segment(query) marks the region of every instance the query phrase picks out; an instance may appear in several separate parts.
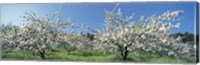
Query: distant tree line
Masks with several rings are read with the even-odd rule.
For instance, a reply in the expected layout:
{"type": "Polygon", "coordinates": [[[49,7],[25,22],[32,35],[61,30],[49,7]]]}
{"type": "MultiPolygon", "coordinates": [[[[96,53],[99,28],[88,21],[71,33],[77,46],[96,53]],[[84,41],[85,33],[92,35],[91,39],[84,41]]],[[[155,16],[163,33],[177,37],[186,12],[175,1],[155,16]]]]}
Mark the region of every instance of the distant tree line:
{"type": "Polygon", "coordinates": [[[172,34],[170,35],[176,38],[179,36],[182,37],[182,42],[185,43],[190,42],[194,42],[195,37],[194,39],[195,36],[196,38],[196,43],[200,42],[199,41],[199,34],[195,35],[191,33],[186,32],[184,33],[178,33],[172,34]]]}
{"type": "MultiPolygon", "coordinates": [[[[194,37],[196,37],[196,43],[200,42],[199,41],[199,34],[195,35],[191,33],[186,32],[184,33],[178,33],[172,34],[170,35],[176,38],[179,36],[183,37],[182,38],[182,42],[186,43],[189,42],[194,42],[194,37]]],[[[94,34],[88,33],[87,34],[83,34],[85,35],[91,40],[95,39],[94,38],[94,34]]]]}

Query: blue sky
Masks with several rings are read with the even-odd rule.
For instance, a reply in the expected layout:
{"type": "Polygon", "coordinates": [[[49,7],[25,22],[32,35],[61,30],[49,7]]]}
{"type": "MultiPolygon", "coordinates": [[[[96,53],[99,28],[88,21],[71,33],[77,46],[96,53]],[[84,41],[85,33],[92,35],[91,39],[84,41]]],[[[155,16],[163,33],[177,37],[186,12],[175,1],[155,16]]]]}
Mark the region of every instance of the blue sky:
{"type": "MultiPolygon", "coordinates": [[[[117,4],[115,3],[64,3],[60,4],[1,4],[1,20],[2,24],[8,24],[10,23],[14,25],[21,25],[24,23],[26,23],[26,21],[21,21],[24,19],[19,17],[24,15],[24,12],[28,12],[32,11],[36,13],[39,17],[40,16],[50,13],[53,13],[59,10],[60,5],[61,7],[61,12],[60,10],[63,19],[71,18],[75,21],[77,25],[83,24],[87,25],[92,28],[97,29],[102,29],[105,17],[105,13],[104,9],[111,10],[117,4]]],[[[194,2],[136,2],[134,3],[119,3],[119,6],[117,7],[121,8],[124,16],[128,16],[134,13],[133,19],[136,20],[137,20],[142,16],[148,17],[154,14],[156,14],[158,15],[163,13],[167,11],[183,10],[185,12],[180,16],[180,20],[173,23],[181,22],[181,28],[173,30],[172,33],[183,32],[181,33],[185,32],[194,33],[194,24],[195,12],[196,10],[195,9],[196,3],[194,2]]]]}

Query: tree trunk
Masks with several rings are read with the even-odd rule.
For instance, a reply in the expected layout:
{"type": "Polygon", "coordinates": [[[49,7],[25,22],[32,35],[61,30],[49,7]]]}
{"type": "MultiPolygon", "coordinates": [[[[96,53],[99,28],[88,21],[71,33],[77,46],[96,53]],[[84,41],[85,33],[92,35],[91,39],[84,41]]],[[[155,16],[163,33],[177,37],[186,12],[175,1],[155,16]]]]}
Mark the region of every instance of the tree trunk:
{"type": "Polygon", "coordinates": [[[123,55],[123,60],[125,60],[126,62],[128,54],[128,50],[126,50],[125,53],[124,57],[123,55]]]}
{"type": "Polygon", "coordinates": [[[128,53],[127,47],[122,48],[121,46],[121,55],[123,59],[123,61],[127,61],[128,53]]]}
{"type": "Polygon", "coordinates": [[[43,61],[44,60],[46,59],[45,54],[45,52],[39,52],[40,53],[40,57],[43,61]]]}
{"type": "Polygon", "coordinates": [[[68,55],[72,54],[71,53],[70,49],[69,51],[68,49],[68,55]]]}
{"type": "Polygon", "coordinates": [[[121,53],[121,55],[124,61],[128,60],[127,59],[128,54],[128,50],[122,50],[121,53]]]}

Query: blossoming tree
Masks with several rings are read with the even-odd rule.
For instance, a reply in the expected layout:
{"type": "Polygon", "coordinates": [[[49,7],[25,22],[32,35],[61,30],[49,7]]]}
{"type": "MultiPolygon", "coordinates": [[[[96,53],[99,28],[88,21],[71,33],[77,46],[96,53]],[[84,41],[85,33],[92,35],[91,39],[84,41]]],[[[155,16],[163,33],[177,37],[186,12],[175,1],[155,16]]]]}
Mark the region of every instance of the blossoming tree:
{"type": "Polygon", "coordinates": [[[49,14],[44,17],[39,18],[38,19],[34,13],[27,13],[27,16],[24,16],[25,19],[30,22],[20,29],[22,29],[18,34],[14,34],[12,35],[16,36],[19,42],[20,43],[14,43],[19,46],[17,46],[17,50],[21,50],[26,52],[30,52],[34,54],[38,55],[42,58],[40,59],[46,59],[45,54],[46,54],[46,50],[49,49],[56,48],[56,47],[59,43],[60,39],[61,41],[62,34],[66,32],[67,31],[66,29],[67,27],[71,27],[72,23],[73,22],[69,19],[65,20],[67,21],[62,21],[62,20],[59,14],[57,13],[49,14]],[[57,21],[54,20],[58,19],[57,20],[57,21]]]}
{"type": "Polygon", "coordinates": [[[111,11],[106,11],[106,15],[105,24],[104,23],[105,29],[103,30],[99,30],[96,34],[95,36],[96,42],[101,42],[98,44],[104,45],[101,47],[105,48],[106,47],[110,49],[116,49],[120,51],[121,55],[123,58],[123,60],[127,60],[127,58],[129,51],[140,52],[147,52],[156,53],[160,55],[168,55],[172,56],[177,57],[181,55],[188,54],[188,51],[184,50],[187,47],[181,46],[179,45],[180,41],[180,37],[176,38],[170,37],[169,34],[173,29],[178,28],[180,27],[180,23],[174,24],[173,24],[167,21],[174,21],[180,18],[177,17],[183,12],[182,10],[172,11],[173,12],[168,11],[160,15],[155,16],[155,15],[146,18],[143,16],[141,17],[139,21],[133,21],[131,16],[124,18],[123,19],[122,13],[120,7],[116,13],[115,10],[111,11]]]}
{"type": "MultiPolygon", "coordinates": [[[[16,41],[17,43],[16,38],[13,34],[17,34],[19,31],[19,27],[11,25],[1,25],[0,28],[0,50],[1,52],[0,53],[7,51],[12,50],[16,47],[15,43],[16,41]]],[[[1,53],[0,55],[2,56],[1,53]]]]}

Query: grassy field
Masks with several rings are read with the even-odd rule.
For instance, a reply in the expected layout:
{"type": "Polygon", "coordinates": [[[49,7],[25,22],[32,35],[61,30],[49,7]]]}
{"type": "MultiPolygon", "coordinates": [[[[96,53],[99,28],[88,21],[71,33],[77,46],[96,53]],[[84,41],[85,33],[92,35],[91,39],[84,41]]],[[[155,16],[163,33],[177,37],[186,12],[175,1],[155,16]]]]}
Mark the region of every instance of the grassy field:
{"type": "MultiPolygon", "coordinates": [[[[119,53],[117,52],[110,53],[104,54],[100,52],[96,51],[83,50],[79,50],[73,51],[69,54],[63,49],[57,49],[57,51],[55,52],[51,52],[47,54],[46,53],[46,58],[47,60],[56,61],[85,61],[92,62],[90,61],[101,62],[121,62],[123,61],[119,53]]],[[[195,63],[195,57],[180,58],[178,59],[166,56],[163,56],[161,57],[157,55],[153,54],[141,54],[129,53],[128,58],[128,62],[141,62],[158,63],[195,63]]],[[[38,56],[27,53],[19,52],[11,51],[13,52],[4,52],[2,56],[3,59],[6,60],[40,60],[42,59],[38,56]]]]}

